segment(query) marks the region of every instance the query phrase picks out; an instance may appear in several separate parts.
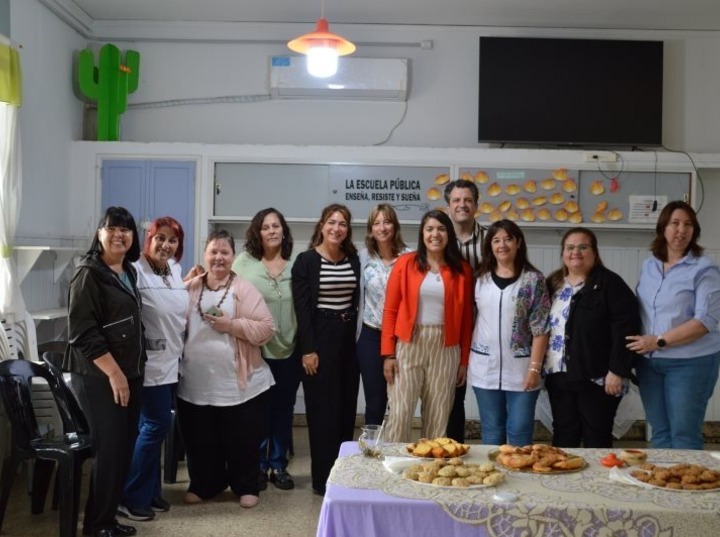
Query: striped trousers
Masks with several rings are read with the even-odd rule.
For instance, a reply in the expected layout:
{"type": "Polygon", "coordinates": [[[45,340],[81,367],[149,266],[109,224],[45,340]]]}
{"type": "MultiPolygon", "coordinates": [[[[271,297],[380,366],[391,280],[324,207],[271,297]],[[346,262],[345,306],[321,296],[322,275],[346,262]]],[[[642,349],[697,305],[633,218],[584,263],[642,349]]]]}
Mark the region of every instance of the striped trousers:
{"type": "Polygon", "coordinates": [[[448,418],[453,403],[457,373],[460,359],[460,346],[444,347],[444,329],[443,325],[427,326],[416,325],[412,339],[409,343],[397,341],[396,356],[399,370],[393,384],[388,386],[389,414],[385,438],[387,442],[412,442],[412,420],[419,398],[421,402],[422,437],[431,439],[436,437],[445,436],[448,418]]]}

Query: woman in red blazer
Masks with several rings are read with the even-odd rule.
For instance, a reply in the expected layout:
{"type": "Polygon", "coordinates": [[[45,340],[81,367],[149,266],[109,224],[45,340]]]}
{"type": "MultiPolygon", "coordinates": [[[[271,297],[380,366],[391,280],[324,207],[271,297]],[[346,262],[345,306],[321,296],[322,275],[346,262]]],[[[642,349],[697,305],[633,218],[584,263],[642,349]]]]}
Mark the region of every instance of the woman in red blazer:
{"type": "Polygon", "coordinates": [[[421,221],[417,251],[403,255],[397,260],[389,278],[383,316],[381,350],[384,360],[384,373],[388,386],[388,396],[390,409],[385,439],[390,442],[410,442],[412,420],[418,397],[422,402],[422,437],[430,438],[445,436],[448,416],[452,405],[455,388],[465,383],[472,329],[472,272],[469,264],[463,259],[458,247],[452,222],[443,211],[433,210],[424,215],[421,221]]]}

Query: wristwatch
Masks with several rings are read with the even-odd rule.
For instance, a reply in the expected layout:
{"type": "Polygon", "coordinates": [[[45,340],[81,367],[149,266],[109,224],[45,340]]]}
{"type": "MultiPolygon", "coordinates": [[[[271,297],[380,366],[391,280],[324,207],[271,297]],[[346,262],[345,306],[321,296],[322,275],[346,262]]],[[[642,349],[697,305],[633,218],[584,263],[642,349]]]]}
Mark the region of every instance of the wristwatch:
{"type": "Polygon", "coordinates": [[[662,335],[658,337],[656,343],[659,348],[663,348],[667,346],[667,342],[662,335]]]}

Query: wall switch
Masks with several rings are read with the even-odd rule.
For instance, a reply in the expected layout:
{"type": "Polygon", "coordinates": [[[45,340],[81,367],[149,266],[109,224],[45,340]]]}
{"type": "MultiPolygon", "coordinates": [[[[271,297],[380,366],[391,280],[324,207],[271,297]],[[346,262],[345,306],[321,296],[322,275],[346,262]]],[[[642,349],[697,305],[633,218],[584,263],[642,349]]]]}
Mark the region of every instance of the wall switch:
{"type": "Polygon", "coordinates": [[[585,152],[585,162],[596,162],[613,163],[617,162],[617,154],[611,151],[594,151],[590,152],[585,152]]]}

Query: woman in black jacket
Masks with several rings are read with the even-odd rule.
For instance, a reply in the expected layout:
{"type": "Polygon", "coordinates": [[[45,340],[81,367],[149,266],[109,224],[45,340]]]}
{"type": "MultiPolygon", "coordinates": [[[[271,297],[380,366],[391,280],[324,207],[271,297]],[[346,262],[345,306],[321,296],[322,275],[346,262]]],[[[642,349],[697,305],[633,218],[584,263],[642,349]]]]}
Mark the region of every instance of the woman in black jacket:
{"type": "Polygon", "coordinates": [[[141,299],[136,285],[137,277],[131,263],[139,258],[140,249],[137,228],[132,215],[123,207],[109,207],[101,220],[89,250],[79,264],[70,284],[69,299],[69,345],[64,364],[65,369],[73,373],[73,382],[90,425],[95,453],[89,494],[85,510],[83,534],[107,537],[135,535],[135,527],[118,524],[115,518],[122,494],[136,438],[146,357],[141,315],[141,299]]]}
{"type": "Polygon", "coordinates": [[[601,448],[612,447],[612,431],[615,415],[621,399],[628,390],[634,356],[625,346],[625,337],[638,332],[639,320],[637,301],[632,291],[619,275],[604,267],[599,255],[596,236],[591,230],[579,227],[568,230],[562,238],[562,254],[563,266],[548,277],[548,286],[552,299],[550,318],[550,337],[544,367],[547,388],[553,416],[553,445],[560,447],[576,447],[601,448]]]}
{"type": "Polygon", "coordinates": [[[355,356],[355,335],[359,290],[360,262],[352,241],[351,218],[349,210],[344,205],[334,204],[325,208],[312,236],[310,249],[299,254],[292,268],[292,288],[295,311],[298,322],[298,344],[304,373],[302,379],[308,425],[311,459],[312,486],[314,493],[321,495],[325,493],[326,482],[343,441],[352,440],[353,436],[359,386],[359,369],[355,356]]]}

